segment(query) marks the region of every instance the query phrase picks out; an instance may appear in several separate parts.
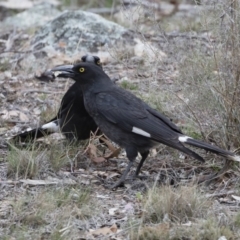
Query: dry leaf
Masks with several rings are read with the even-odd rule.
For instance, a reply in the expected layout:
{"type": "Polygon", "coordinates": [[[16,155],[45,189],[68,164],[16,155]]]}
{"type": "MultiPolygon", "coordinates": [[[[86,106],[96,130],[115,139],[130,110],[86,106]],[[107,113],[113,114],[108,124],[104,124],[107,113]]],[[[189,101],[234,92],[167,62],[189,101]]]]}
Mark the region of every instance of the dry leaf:
{"type": "Polygon", "coordinates": [[[113,224],[110,228],[113,233],[116,233],[118,229],[116,224],[113,224]]]}
{"type": "Polygon", "coordinates": [[[240,197],[235,195],[231,195],[233,199],[237,200],[235,201],[240,201],[240,197]]]}
{"type": "Polygon", "coordinates": [[[97,158],[97,150],[96,146],[90,143],[88,146],[87,153],[88,153],[91,160],[93,160],[93,158],[97,158]]]}
{"type": "Polygon", "coordinates": [[[105,137],[101,137],[100,139],[105,143],[112,152],[114,152],[116,149],[110,141],[105,137]]]}
{"type": "Polygon", "coordinates": [[[180,224],[183,226],[188,226],[188,227],[192,226],[192,223],[193,222],[189,221],[186,223],[180,224]]]}
{"type": "Polygon", "coordinates": [[[106,179],[110,179],[116,176],[119,176],[121,174],[114,172],[112,173],[107,173],[106,177],[108,178],[106,179]]]}
{"type": "Polygon", "coordinates": [[[109,215],[113,215],[111,216],[115,215],[115,212],[119,209],[117,208],[110,208],[109,211],[109,215]]]}
{"type": "Polygon", "coordinates": [[[97,236],[100,235],[105,235],[103,236],[110,234],[115,233],[117,232],[117,228],[116,224],[113,224],[110,228],[108,227],[99,228],[99,229],[91,231],[91,233],[90,231],[91,235],[97,236]]]}
{"type": "Polygon", "coordinates": [[[105,161],[107,160],[103,157],[98,157],[91,159],[91,160],[96,163],[100,163],[105,161]]]}
{"type": "Polygon", "coordinates": [[[147,226],[145,230],[145,232],[148,228],[149,232],[158,230],[160,233],[160,231],[164,234],[165,232],[168,233],[170,228],[170,224],[168,223],[160,223],[160,224],[152,226],[147,226]]]}
{"type": "Polygon", "coordinates": [[[108,178],[106,179],[112,178],[116,176],[118,176],[121,174],[114,172],[109,172],[111,173],[107,172],[99,171],[94,171],[92,174],[95,176],[99,176],[103,178],[108,178]]]}
{"type": "Polygon", "coordinates": [[[121,148],[117,148],[119,149],[116,149],[112,152],[104,156],[105,159],[110,159],[111,158],[118,157],[119,153],[120,155],[121,148]]]}
{"type": "Polygon", "coordinates": [[[53,181],[38,180],[24,179],[19,181],[25,184],[34,186],[41,185],[54,185],[58,183],[59,182],[53,181]]]}
{"type": "Polygon", "coordinates": [[[95,197],[103,199],[109,199],[111,197],[102,195],[98,195],[95,197]]]}
{"type": "Polygon", "coordinates": [[[10,110],[12,111],[3,110],[0,114],[2,119],[5,120],[10,120],[15,118],[19,118],[21,122],[22,121],[25,122],[29,121],[29,119],[26,114],[23,113],[17,110],[10,110]]]}
{"type": "Polygon", "coordinates": [[[61,40],[58,44],[60,48],[65,48],[66,46],[66,42],[62,41],[61,40]]]}
{"type": "Polygon", "coordinates": [[[100,163],[105,161],[106,159],[103,157],[98,157],[97,154],[97,150],[96,146],[90,143],[88,147],[87,152],[88,153],[91,160],[96,163],[100,163]]]}

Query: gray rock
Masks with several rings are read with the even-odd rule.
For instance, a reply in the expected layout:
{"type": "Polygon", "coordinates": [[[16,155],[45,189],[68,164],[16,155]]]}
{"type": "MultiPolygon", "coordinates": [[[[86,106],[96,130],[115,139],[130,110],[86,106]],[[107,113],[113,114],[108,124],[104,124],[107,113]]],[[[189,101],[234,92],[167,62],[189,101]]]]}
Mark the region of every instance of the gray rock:
{"type": "Polygon", "coordinates": [[[60,11],[57,10],[55,6],[46,2],[37,5],[27,10],[17,14],[14,16],[8,17],[4,20],[2,24],[6,26],[17,28],[24,29],[31,27],[35,27],[42,26],[60,14],[60,11]]]}
{"type": "Polygon", "coordinates": [[[68,55],[73,54],[77,52],[97,52],[100,47],[105,46],[109,46],[121,38],[129,31],[121,26],[113,22],[109,21],[98,15],[93,13],[77,10],[79,11],[65,11],[59,16],[40,28],[37,32],[32,42],[33,50],[35,51],[47,49],[50,46],[57,51],[60,51],[68,55]]]}

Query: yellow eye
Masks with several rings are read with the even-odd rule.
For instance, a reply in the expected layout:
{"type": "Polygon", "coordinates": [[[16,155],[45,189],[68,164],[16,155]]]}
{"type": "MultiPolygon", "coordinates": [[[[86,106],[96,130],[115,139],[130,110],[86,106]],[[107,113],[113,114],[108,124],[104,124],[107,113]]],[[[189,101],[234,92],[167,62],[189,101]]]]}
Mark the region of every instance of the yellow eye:
{"type": "Polygon", "coordinates": [[[83,68],[79,68],[79,72],[81,72],[81,73],[85,71],[85,69],[83,68]]]}
{"type": "Polygon", "coordinates": [[[101,63],[99,59],[97,62],[98,65],[101,65],[101,63]]]}

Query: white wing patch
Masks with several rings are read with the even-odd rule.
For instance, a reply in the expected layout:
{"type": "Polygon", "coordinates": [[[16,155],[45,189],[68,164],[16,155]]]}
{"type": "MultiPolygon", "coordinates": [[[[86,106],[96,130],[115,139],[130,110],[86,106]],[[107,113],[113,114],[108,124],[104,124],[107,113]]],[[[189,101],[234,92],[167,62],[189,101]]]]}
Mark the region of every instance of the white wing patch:
{"type": "Polygon", "coordinates": [[[53,132],[58,132],[59,131],[59,127],[55,122],[52,122],[45,124],[40,128],[45,129],[47,129],[53,132]]]}
{"type": "Polygon", "coordinates": [[[178,139],[179,141],[185,143],[183,142],[187,142],[188,139],[191,139],[191,137],[185,136],[180,136],[178,139]]]}
{"type": "Polygon", "coordinates": [[[148,137],[150,138],[151,136],[149,133],[139,128],[135,127],[133,127],[132,130],[132,132],[143,136],[148,137]]]}

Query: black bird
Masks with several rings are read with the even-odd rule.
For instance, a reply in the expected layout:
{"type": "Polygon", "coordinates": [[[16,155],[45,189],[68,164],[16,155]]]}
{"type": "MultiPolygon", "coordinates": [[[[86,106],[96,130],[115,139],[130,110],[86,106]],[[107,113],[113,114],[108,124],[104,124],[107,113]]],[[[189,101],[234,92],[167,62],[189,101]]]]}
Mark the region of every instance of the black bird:
{"type": "Polygon", "coordinates": [[[184,146],[183,143],[191,145],[217,154],[235,161],[240,161],[240,157],[231,152],[198,140],[196,140],[183,134],[179,128],[163,115],[152,108],[136,96],[112,83],[112,82],[102,69],[91,63],[79,63],[72,67],[66,66],[59,66],[50,70],[57,76],[65,78],[72,78],[81,90],[83,94],[85,108],[105,135],[125,149],[129,160],[129,163],[121,177],[111,188],[117,187],[123,183],[134,161],[137,156],[138,152],[141,154],[142,158],[136,170],[136,177],[138,174],[143,164],[149,153],[149,149],[159,143],[161,143],[176,149],[193,157],[200,161],[204,162],[203,158],[196,153],[184,146]]]}
{"type": "MultiPolygon", "coordinates": [[[[91,131],[96,133],[97,127],[95,122],[85,109],[84,105],[82,92],[78,83],[74,83],[65,94],[62,99],[60,108],[56,116],[48,122],[40,127],[21,133],[13,137],[13,139],[16,139],[22,142],[26,141],[32,141],[37,138],[43,137],[43,136],[51,134],[55,132],[61,132],[65,135],[67,139],[71,140],[75,139],[80,140],[88,139],[91,131]]],[[[102,68],[100,58],[96,56],[89,55],[85,55],[80,59],[84,62],[91,62],[97,66],[97,67],[102,68]]],[[[43,75],[45,81],[52,81],[55,79],[55,75],[51,71],[47,71],[43,74],[37,78],[41,80],[43,75]]],[[[66,65],[70,68],[74,65],[66,65]]]]}

